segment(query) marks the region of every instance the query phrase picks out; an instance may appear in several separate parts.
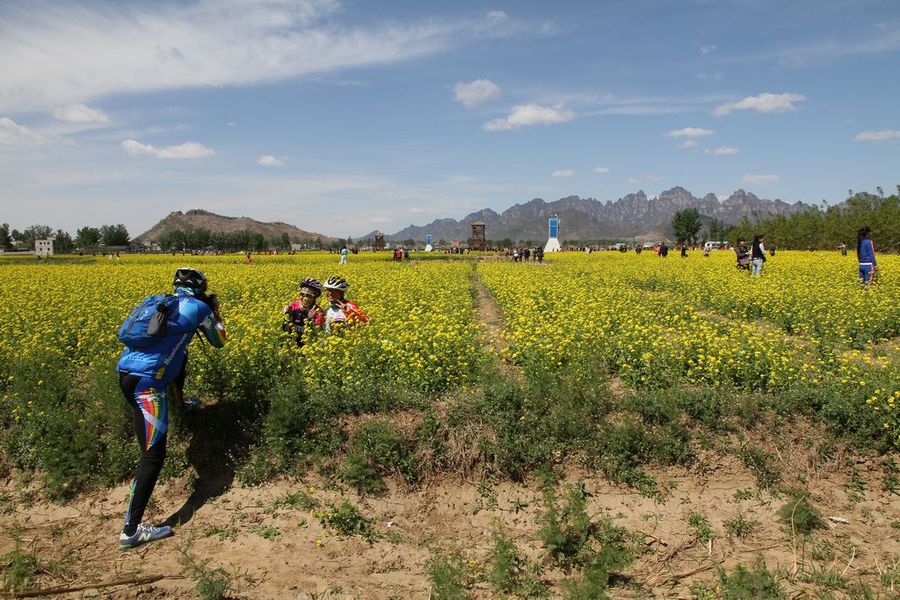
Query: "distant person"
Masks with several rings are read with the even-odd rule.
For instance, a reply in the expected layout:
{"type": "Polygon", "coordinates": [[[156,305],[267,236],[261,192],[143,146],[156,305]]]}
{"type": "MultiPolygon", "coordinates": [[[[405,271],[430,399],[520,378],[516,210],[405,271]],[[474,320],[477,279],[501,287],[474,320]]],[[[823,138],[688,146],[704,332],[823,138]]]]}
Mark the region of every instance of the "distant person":
{"type": "Polygon", "coordinates": [[[253,260],[251,254],[252,253],[248,251],[246,254],[246,263],[249,264],[253,264],[253,260]]]}
{"type": "Polygon", "coordinates": [[[666,258],[668,253],[669,249],[666,243],[664,242],[660,245],[659,250],[659,256],[662,258],[666,258]]]}
{"type": "Polygon", "coordinates": [[[766,259],[764,241],[764,236],[759,234],[754,236],[754,238],[751,244],[751,275],[756,276],[760,276],[762,272],[763,266],[766,259]]]}
{"type": "Polygon", "coordinates": [[[165,459],[168,424],[168,402],[170,393],[178,401],[183,401],[182,393],[188,345],[198,329],[214,348],[222,348],[226,342],[226,332],[219,310],[218,298],[214,295],[207,295],[207,279],[201,271],[190,268],[179,268],[174,275],[174,296],[151,296],[144,300],[124,322],[118,336],[126,345],[117,364],[120,388],[131,409],[134,429],[142,454],[132,487],[123,529],[119,537],[119,548],[125,550],[170,536],[173,530],[169,525],[155,526],[141,521],[165,459]]]}
{"type": "Polygon", "coordinates": [[[543,248],[538,247],[535,252],[535,255],[537,262],[542,263],[544,255],[544,251],[543,248]]]}
{"type": "Polygon", "coordinates": [[[877,264],[873,242],[870,237],[871,232],[870,227],[866,226],[858,230],[857,255],[859,266],[859,285],[868,289],[871,284],[873,276],[877,271],[877,264]]]}
{"type": "Polygon", "coordinates": [[[285,320],[282,325],[282,330],[289,334],[293,334],[298,347],[303,345],[303,333],[307,325],[322,327],[325,321],[324,312],[318,304],[318,299],[322,292],[322,284],[314,278],[306,278],[299,284],[300,299],[289,304],[283,310],[285,320]]]}
{"type": "Polygon", "coordinates": [[[839,247],[840,254],[843,256],[847,256],[847,245],[843,241],[839,247]]]}
{"type": "Polygon", "coordinates": [[[343,246],[340,252],[340,263],[341,265],[345,265],[347,264],[348,256],[349,252],[346,246],[343,246]]]}
{"type": "Polygon", "coordinates": [[[736,254],[737,264],[737,268],[750,271],[751,259],[750,254],[746,246],[745,240],[739,238],[736,243],[734,250],[736,254]]]}
{"type": "Polygon", "coordinates": [[[325,282],[324,287],[327,296],[328,306],[325,311],[325,320],[324,327],[327,332],[334,333],[340,333],[343,329],[352,327],[360,323],[368,323],[368,318],[356,303],[347,300],[345,296],[350,284],[344,279],[338,276],[332,276],[325,282]]]}
{"type": "Polygon", "coordinates": [[[687,253],[687,248],[686,244],[682,244],[681,247],[680,254],[682,258],[687,258],[688,254],[687,253]]]}

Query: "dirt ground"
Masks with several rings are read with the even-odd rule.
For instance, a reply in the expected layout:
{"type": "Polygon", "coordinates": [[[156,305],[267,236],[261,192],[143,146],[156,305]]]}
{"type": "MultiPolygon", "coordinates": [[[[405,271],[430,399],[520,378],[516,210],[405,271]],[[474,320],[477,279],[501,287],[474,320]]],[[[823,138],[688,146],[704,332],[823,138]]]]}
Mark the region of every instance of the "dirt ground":
{"type": "MultiPolygon", "coordinates": [[[[0,522],[0,555],[12,551],[14,531],[20,537],[22,550],[36,555],[43,570],[35,587],[44,589],[160,575],[164,578],[149,584],[92,589],[53,596],[63,598],[197,598],[185,564],[185,553],[195,563],[225,569],[235,585],[232,597],[301,599],[324,598],[430,598],[431,590],[425,565],[431,556],[461,549],[467,559],[467,572],[477,581],[470,590],[473,598],[497,597],[483,576],[488,571],[492,532],[501,526],[525,554],[545,565],[545,580],[556,584],[565,576],[547,564],[537,534],[543,503],[538,485],[487,484],[450,478],[410,490],[394,485],[381,498],[359,498],[352,492],[324,488],[321,480],[282,481],[255,488],[234,487],[203,504],[172,538],[122,553],[116,544],[128,491],[125,485],[88,495],[66,505],[27,500],[34,492],[7,484],[0,491],[7,500],[0,522]],[[359,537],[341,537],[322,525],[307,509],[274,506],[277,500],[301,489],[321,503],[338,503],[346,497],[373,521],[375,536],[371,543],[359,537]]],[[[753,477],[735,458],[723,457],[703,474],[678,469],[653,473],[671,492],[662,504],[572,467],[567,470],[567,482],[583,481],[589,493],[588,512],[593,517],[611,515],[617,524],[643,536],[645,551],[625,572],[625,585],[614,589],[612,597],[645,598],[690,598],[689,584],[716,579],[716,565],[729,569],[740,563],[748,565],[760,554],[770,571],[794,575],[784,585],[797,597],[811,597],[822,588],[804,581],[810,573],[841,573],[846,583],[866,582],[884,598],[895,597],[879,576],[897,568],[900,551],[900,497],[882,490],[879,466],[863,462],[857,465],[858,476],[850,484],[841,469],[806,472],[808,490],[830,526],[805,543],[792,543],[791,531],[776,515],[787,499],[758,491],[753,477]],[[723,523],[740,513],[755,526],[746,539],[728,539],[723,523]],[[713,529],[712,543],[703,545],[687,522],[692,511],[706,515],[713,529]],[[822,560],[816,549],[831,548],[832,560],[822,560]],[[835,523],[827,518],[841,517],[848,522],[835,523]]],[[[178,509],[190,493],[188,480],[162,483],[155,492],[147,517],[161,521],[178,509]]]]}

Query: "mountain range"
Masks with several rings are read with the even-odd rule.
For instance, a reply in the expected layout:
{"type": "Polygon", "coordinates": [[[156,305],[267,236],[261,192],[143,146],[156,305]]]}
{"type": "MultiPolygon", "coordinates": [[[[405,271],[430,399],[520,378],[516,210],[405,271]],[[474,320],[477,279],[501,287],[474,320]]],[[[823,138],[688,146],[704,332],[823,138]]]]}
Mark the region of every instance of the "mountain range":
{"type": "MultiPolygon", "coordinates": [[[[750,219],[779,215],[787,215],[811,209],[811,205],[763,199],[740,188],[722,201],[713,193],[698,198],[682,187],[676,186],[650,198],[642,191],[629,194],[617,200],[604,202],[589,198],[570,196],[549,203],[539,198],[513,206],[500,213],[490,209],[484,209],[471,213],[459,221],[451,218],[438,219],[424,226],[411,225],[385,237],[388,241],[423,240],[426,234],[431,234],[434,240],[464,240],[471,237],[471,224],[479,220],[486,224],[486,238],[493,240],[544,240],[547,235],[547,218],[556,214],[560,220],[560,240],[591,240],[625,238],[660,239],[671,233],[670,221],[677,210],[696,207],[705,222],[714,219],[730,224],[736,224],[746,217],[750,219]]],[[[373,238],[374,232],[360,239],[373,238]]]]}

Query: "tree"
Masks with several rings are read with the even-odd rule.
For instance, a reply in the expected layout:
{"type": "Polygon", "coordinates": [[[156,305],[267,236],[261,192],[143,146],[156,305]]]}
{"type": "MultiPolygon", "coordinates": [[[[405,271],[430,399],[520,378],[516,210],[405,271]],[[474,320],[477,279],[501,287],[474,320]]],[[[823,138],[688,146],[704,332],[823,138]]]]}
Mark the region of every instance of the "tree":
{"type": "Polygon", "coordinates": [[[676,211],[671,222],[673,233],[677,241],[681,243],[689,243],[693,244],[696,240],[699,232],[702,227],[702,223],[699,212],[695,207],[676,211]]]}
{"type": "Polygon", "coordinates": [[[8,223],[3,223],[0,227],[0,248],[5,249],[11,249],[12,246],[10,232],[8,223]]]}
{"type": "Polygon", "coordinates": [[[26,248],[34,249],[35,240],[49,238],[52,233],[51,227],[44,225],[33,225],[20,234],[20,240],[26,248]]]}
{"type": "Polygon", "coordinates": [[[107,246],[123,246],[128,245],[130,238],[127,230],[123,224],[118,224],[114,226],[110,225],[103,225],[100,229],[100,233],[103,244],[107,246]]]}
{"type": "Polygon", "coordinates": [[[99,243],[101,238],[100,229],[93,227],[86,226],[77,230],[75,241],[76,246],[80,248],[88,248],[97,246],[99,243]]]}
{"type": "Polygon", "coordinates": [[[62,229],[58,229],[55,234],[54,247],[54,252],[64,254],[71,253],[74,247],[74,244],[70,234],[62,229]]]}

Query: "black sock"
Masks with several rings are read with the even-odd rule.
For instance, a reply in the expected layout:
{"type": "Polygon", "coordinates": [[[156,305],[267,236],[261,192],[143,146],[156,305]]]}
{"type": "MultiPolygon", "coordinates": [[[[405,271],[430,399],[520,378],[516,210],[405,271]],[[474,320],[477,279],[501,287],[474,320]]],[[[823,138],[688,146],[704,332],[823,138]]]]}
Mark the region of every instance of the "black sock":
{"type": "Polygon", "coordinates": [[[127,526],[123,529],[123,533],[125,533],[128,537],[132,536],[136,533],[137,527],[135,526],[127,526]]]}

